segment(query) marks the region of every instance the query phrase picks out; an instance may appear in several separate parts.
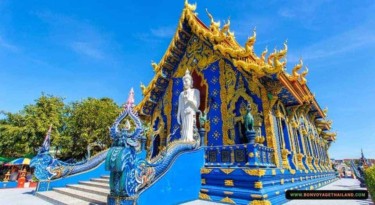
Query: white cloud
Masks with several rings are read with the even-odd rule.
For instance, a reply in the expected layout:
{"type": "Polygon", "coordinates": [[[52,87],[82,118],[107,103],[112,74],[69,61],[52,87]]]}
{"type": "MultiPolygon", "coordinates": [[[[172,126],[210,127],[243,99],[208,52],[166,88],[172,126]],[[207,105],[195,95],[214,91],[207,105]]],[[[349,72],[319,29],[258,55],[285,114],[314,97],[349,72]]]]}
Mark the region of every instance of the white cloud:
{"type": "Polygon", "coordinates": [[[81,54],[97,59],[102,59],[104,56],[101,50],[95,47],[96,46],[89,42],[72,42],[70,46],[75,52],[81,54]]]}
{"type": "Polygon", "coordinates": [[[16,46],[10,43],[0,36],[0,48],[4,48],[10,51],[15,52],[19,51],[19,48],[16,46]]]}
{"type": "Polygon", "coordinates": [[[175,28],[173,27],[158,27],[160,28],[151,29],[151,34],[156,37],[163,38],[170,38],[174,35],[175,31],[175,28]]]}
{"type": "Polygon", "coordinates": [[[304,60],[313,60],[331,57],[360,49],[366,47],[375,45],[375,31],[367,28],[372,28],[375,26],[373,22],[366,22],[360,26],[342,33],[315,43],[309,46],[302,49],[298,55],[292,51],[288,56],[289,62],[295,62],[300,58],[296,56],[302,56],[304,60]]]}
{"type": "Polygon", "coordinates": [[[36,12],[35,15],[48,24],[50,29],[50,37],[56,42],[62,46],[66,46],[77,54],[81,55],[98,60],[111,59],[113,60],[113,56],[110,56],[117,47],[118,49],[118,44],[112,40],[111,36],[97,28],[97,27],[88,21],[78,20],[72,17],[64,15],[48,12],[36,12]]]}

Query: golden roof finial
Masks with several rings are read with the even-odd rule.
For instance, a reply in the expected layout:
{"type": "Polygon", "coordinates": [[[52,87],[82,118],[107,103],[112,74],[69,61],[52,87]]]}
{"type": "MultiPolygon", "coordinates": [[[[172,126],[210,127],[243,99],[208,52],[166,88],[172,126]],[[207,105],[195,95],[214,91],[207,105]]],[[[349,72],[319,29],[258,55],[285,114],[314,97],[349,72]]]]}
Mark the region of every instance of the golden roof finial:
{"type": "Polygon", "coordinates": [[[147,88],[146,87],[142,82],[140,82],[140,86],[142,93],[143,96],[145,96],[147,88]]]}
{"type": "Polygon", "coordinates": [[[297,80],[299,76],[298,71],[302,68],[303,64],[303,62],[302,58],[300,58],[299,63],[295,64],[297,65],[292,69],[292,74],[293,80],[297,80]]]}
{"type": "Polygon", "coordinates": [[[223,22],[225,23],[223,27],[220,32],[222,32],[220,33],[224,35],[228,33],[230,26],[230,18],[229,16],[227,23],[223,22]]]}
{"type": "Polygon", "coordinates": [[[235,38],[235,34],[234,31],[230,31],[230,29],[228,29],[228,34],[230,37],[235,38]]]}
{"type": "Polygon", "coordinates": [[[328,112],[328,108],[327,107],[323,109],[324,117],[327,117],[328,112]]]}
{"type": "Polygon", "coordinates": [[[151,64],[155,73],[157,73],[159,69],[158,63],[157,65],[152,59],[151,64]]]}
{"type": "Polygon", "coordinates": [[[306,76],[308,73],[308,68],[309,67],[305,66],[306,70],[302,72],[300,76],[301,80],[302,85],[303,84],[306,84],[307,83],[306,76]]]}
{"type": "Polygon", "coordinates": [[[256,27],[254,27],[253,32],[253,36],[249,37],[245,45],[245,49],[247,50],[252,49],[254,44],[256,40],[256,27]]]}
{"type": "Polygon", "coordinates": [[[287,41],[287,39],[284,43],[284,49],[280,50],[278,54],[278,60],[279,60],[284,57],[285,57],[286,54],[288,50],[287,41]]]}
{"type": "Polygon", "coordinates": [[[261,59],[264,63],[266,59],[266,55],[268,51],[267,45],[265,49],[262,53],[261,55],[261,59]]]}
{"type": "Polygon", "coordinates": [[[210,19],[210,29],[215,29],[219,30],[220,25],[220,21],[216,22],[214,20],[213,16],[209,13],[207,8],[206,7],[206,12],[208,16],[210,19]]]}
{"type": "Polygon", "coordinates": [[[196,3],[194,4],[189,4],[188,0],[185,0],[184,7],[185,5],[185,9],[186,8],[193,12],[194,11],[196,10],[197,4],[196,3]]]}

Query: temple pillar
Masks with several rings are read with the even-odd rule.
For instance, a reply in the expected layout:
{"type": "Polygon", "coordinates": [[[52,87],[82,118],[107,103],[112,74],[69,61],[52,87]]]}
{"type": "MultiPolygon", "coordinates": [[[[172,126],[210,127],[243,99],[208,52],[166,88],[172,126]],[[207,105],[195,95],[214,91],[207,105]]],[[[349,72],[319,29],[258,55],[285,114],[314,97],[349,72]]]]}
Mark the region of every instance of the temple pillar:
{"type": "Polygon", "coordinates": [[[281,160],[281,156],[279,156],[278,148],[278,144],[277,144],[274,126],[275,128],[273,119],[272,108],[276,101],[277,97],[276,95],[271,101],[268,97],[268,94],[266,89],[264,87],[260,87],[263,109],[264,119],[264,123],[266,131],[266,142],[267,146],[272,148],[274,149],[273,156],[272,156],[277,167],[278,165],[279,167],[281,160]]]}
{"type": "Polygon", "coordinates": [[[290,138],[291,152],[291,158],[295,167],[295,169],[299,169],[298,166],[297,154],[297,150],[293,133],[292,127],[289,121],[289,118],[287,118],[285,119],[288,132],[289,140],[290,138]]]}
{"type": "Polygon", "coordinates": [[[303,161],[306,160],[306,155],[303,154],[302,149],[301,143],[300,143],[298,134],[296,128],[297,130],[298,126],[297,124],[294,120],[291,122],[293,133],[293,134],[295,142],[296,149],[297,155],[296,153],[297,163],[298,169],[303,170],[307,170],[307,168],[304,164],[303,161]]]}
{"type": "Polygon", "coordinates": [[[279,130],[280,143],[281,151],[282,167],[286,169],[290,169],[291,168],[289,163],[288,156],[290,153],[290,152],[286,147],[286,143],[284,134],[283,130],[282,121],[283,116],[280,110],[278,108],[275,114],[276,116],[276,117],[278,132],[279,130]]]}

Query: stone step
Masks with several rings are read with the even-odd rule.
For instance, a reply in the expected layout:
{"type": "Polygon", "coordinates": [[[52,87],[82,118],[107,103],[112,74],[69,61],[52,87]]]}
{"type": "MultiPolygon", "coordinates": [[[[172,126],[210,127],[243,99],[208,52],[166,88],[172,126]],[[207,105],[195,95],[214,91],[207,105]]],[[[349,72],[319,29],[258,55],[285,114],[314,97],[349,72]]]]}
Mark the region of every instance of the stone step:
{"type": "Polygon", "coordinates": [[[92,181],[80,181],[79,184],[87,185],[95,187],[104,188],[105,188],[109,190],[109,183],[104,184],[106,183],[104,183],[92,181]]]}
{"type": "Polygon", "coordinates": [[[108,175],[102,175],[101,178],[109,179],[111,177],[108,175]]]}
{"type": "Polygon", "coordinates": [[[73,189],[83,191],[90,193],[96,194],[104,196],[107,196],[109,193],[109,189],[107,188],[102,188],[88,185],[80,184],[68,184],[67,187],[73,189]]]}
{"type": "Polygon", "coordinates": [[[46,201],[56,205],[88,205],[95,204],[76,198],[72,198],[71,196],[60,193],[53,191],[46,191],[44,192],[37,192],[35,195],[40,198],[46,201]]]}
{"type": "Polygon", "coordinates": [[[108,179],[102,178],[93,178],[89,180],[91,181],[98,182],[106,184],[109,184],[109,177],[108,179]]]}
{"type": "Polygon", "coordinates": [[[68,195],[72,197],[76,198],[89,202],[97,204],[106,204],[107,198],[108,197],[104,196],[87,192],[70,188],[66,187],[67,188],[53,188],[54,191],[63,194],[68,195]]]}

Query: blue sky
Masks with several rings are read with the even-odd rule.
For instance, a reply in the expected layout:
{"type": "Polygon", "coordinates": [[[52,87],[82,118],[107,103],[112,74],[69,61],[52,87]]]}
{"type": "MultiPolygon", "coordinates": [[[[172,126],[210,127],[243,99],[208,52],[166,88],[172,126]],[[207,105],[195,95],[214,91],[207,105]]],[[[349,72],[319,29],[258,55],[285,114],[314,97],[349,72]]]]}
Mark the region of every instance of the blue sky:
{"type": "MultiPolygon", "coordinates": [[[[16,112],[39,97],[42,92],[63,97],[69,102],[89,97],[111,97],[120,105],[125,101],[130,87],[135,87],[137,102],[141,99],[139,83],[147,84],[153,75],[151,60],[159,62],[169,44],[174,33],[183,8],[183,0],[173,1],[75,1],[71,0],[59,1],[20,1],[0,0],[0,110],[16,112]]],[[[243,45],[255,26],[257,31],[257,41],[254,48],[259,55],[267,46],[269,50],[282,48],[283,43],[287,38],[289,49],[287,57],[288,61],[287,67],[289,72],[301,56],[310,71],[307,77],[308,84],[321,106],[329,108],[328,117],[333,120],[333,130],[338,132],[337,141],[331,146],[330,153],[331,157],[340,158],[359,158],[362,147],[366,156],[375,158],[375,87],[374,83],[375,65],[375,3],[371,0],[357,1],[353,0],[341,1],[319,0],[311,1],[303,0],[281,1],[216,1],[200,0],[197,9],[198,15],[207,25],[209,21],[205,11],[206,7],[216,20],[224,21],[231,17],[231,30],[235,31],[236,38],[243,45]]]]}

